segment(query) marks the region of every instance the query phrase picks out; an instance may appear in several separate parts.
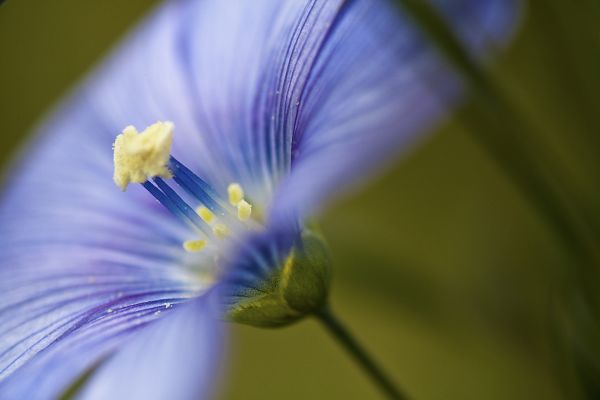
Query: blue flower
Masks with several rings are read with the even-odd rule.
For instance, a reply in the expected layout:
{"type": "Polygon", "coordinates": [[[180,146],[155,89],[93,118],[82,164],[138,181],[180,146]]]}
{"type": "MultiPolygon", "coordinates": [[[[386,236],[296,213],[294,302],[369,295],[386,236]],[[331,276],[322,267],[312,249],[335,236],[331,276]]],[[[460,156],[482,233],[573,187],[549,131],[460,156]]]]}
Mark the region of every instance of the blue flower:
{"type": "MultiPolygon", "coordinates": [[[[220,355],[223,330],[212,314],[250,292],[278,266],[305,229],[305,221],[331,199],[413,144],[418,134],[434,126],[461,97],[461,82],[410,20],[388,0],[217,0],[169,2],[156,11],[72,97],[45,123],[14,170],[0,207],[0,293],[0,399],[53,399],[86,373],[91,374],[80,394],[85,398],[201,398],[209,395],[220,355]],[[142,129],[158,120],[174,121],[173,156],[167,164],[175,179],[152,179],[142,185],[131,185],[124,195],[114,185],[111,147],[117,133],[130,124],[142,129]],[[211,216],[189,212],[203,204],[218,221],[206,222],[211,216]],[[218,281],[227,289],[209,297],[218,281]],[[241,232],[261,232],[255,235],[236,235],[241,232]]],[[[516,0],[442,0],[434,2],[469,51],[480,56],[507,38],[514,25],[516,0]]]]}

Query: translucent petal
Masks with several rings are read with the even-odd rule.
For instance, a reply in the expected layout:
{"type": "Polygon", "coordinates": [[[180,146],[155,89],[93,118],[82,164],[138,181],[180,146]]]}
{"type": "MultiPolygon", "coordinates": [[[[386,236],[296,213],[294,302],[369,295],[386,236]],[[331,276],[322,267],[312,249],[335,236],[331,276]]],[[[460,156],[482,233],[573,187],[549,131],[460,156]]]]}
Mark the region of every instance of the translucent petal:
{"type": "MultiPolygon", "coordinates": [[[[299,105],[291,151],[292,165],[290,174],[280,186],[274,200],[273,219],[280,222],[304,217],[321,207],[325,201],[360,181],[385,164],[390,157],[411,148],[417,138],[440,122],[455,107],[463,92],[463,86],[459,78],[408,16],[394,13],[384,7],[385,0],[350,2],[347,11],[340,17],[324,45],[306,83],[299,105]]],[[[479,57],[489,54],[509,36],[515,24],[518,2],[499,0],[458,0],[434,2],[469,52],[479,57]]]]}
{"type": "Polygon", "coordinates": [[[122,349],[103,364],[86,385],[78,398],[87,400],[118,399],[136,399],[159,400],[169,398],[187,400],[209,398],[217,374],[223,333],[219,323],[214,317],[205,299],[200,299],[184,306],[178,311],[147,328],[128,343],[122,349]]]}
{"type": "Polygon", "coordinates": [[[182,241],[190,232],[166,212],[140,188],[123,194],[110,181],[111,169],[110,138],[99,133],[103,126],[90,111],[80,107],[62,112],[46,125],[37,143],[14,175],[0,206],[0,291],[2,295],[0,306],[0,398],[32,398],[32,389],[41,398],[53,398],[86,369],[108,354],[134,331],[157,318],[157,310],[168,314],[180,303],[203,293],[210,284],[202,274],[202,269],[180,249],[182,241]],[[40,375],[44,378],[30,379],[40,375]]]}

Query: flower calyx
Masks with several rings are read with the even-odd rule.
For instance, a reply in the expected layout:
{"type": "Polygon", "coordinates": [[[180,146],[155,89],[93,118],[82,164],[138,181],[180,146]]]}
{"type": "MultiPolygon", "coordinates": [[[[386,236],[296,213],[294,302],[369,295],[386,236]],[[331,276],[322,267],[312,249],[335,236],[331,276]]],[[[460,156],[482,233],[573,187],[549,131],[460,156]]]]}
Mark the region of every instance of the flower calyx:
{"type": "Polygon", "coordinates": [[[271,328],[285,326],[297,321],[317,311],[326,305],[331,279],[331,260],[329,250],[322,236],[311,230],[304,230],[298,244],[293,248],[281,267],[275,270],[271,278],[263,283],[258,289],[247,291],[243,300],[237,302],[229,309],[227,317],[231,321],[254,326],[271,328]]]}

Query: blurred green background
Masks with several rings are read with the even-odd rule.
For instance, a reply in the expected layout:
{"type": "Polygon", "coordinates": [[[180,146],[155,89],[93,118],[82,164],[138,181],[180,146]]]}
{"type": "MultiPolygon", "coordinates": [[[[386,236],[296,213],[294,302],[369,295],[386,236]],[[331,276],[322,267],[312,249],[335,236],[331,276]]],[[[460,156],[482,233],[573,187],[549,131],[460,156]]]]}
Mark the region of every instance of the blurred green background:
{"type": "MultiPolygon", "coordinates": [[[[553,308],[553,293],[560,280],[560,254],[555,238],[501,171],[465,130],[463,122],[474,109],[468,104],[423,145],[361,191],[338,203],[323,216],[323,227],[332,246],[336,262],[332,302],[339,315],[415,399],[561,399],[550,318],[553,308]]],[[[52,0],[10,0],[0,8],[0,159],[5,163],[42,114],[73,85],[153,2],[146,0],[52,0]]],[[[552,1],[530,5],[516,40],[497,65],[498,76],[516,102],[543,128],[544,139],[561,150],[557,163],[576,195],[589,205],[599,204],[600,192],[593,189],[600,176],[597,157],[598,123],[587,95],[591,85],[597,87],[599,37],[592,31],[585,31],[584,21],[595,21],[580,7],[552,1]]],[[[315,321],[308,320],[283,330],[264,330],[234,325],[229,357],[229,371],[223,379],[222,399],[380,399],[370,382],[315,321]]]]}

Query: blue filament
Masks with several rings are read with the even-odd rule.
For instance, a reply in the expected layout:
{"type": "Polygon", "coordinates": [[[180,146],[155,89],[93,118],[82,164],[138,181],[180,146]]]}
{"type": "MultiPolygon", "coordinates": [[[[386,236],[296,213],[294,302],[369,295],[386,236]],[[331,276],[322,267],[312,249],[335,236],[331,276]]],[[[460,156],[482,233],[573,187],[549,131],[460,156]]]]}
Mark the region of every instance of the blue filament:
{"type": "Polygon", "coordinates": [[[175,203],[185,217],[193,223],[196,227],[200,228],[203,232],[209,236],[212,236],[213,234],[208,224],[205,223],[198,215],[173,189],[161,178],[155,177],[153,180],[160,190],[170,199],[175,203]]]}
{"type": "MultiPolygon", "coordinates": [[[[200,178],[184,165],[171,156],[168,166],[173,175],[173,180],[183,189],[197,200],[201,204],[206,207],[230,226],[236,226],[240,222],[231,217],[238,211],[231,207],[225,202],[207,182],[200,178]]],[[[154,184],[147,180],[143,185],[159,202],[181,220],[197,228],[210,237],[214,237],[214,233],[211,228],[197,213],[193,208],[189,206],[166,181],[159,177],[152,178],[154,184]]]]}
{"type": "Polygon", "coordinates": [[[160,178],[153,178],[157,186],[156,186],[149,181],[144,182],[142,185],[167,209],[181,220],[185,222],[190,223],[195,227],[199,229],[208,236],[212,238],[213,234],[209,227],[195,212],[192,208],[187,205],[183,199],[160,178]]]}
{"type": "Polygon", "coordinates": [[[157,199],[160,203],[162,205],[166,208],[172,213],[180,219],[185,220],[185,216],[182,211],[178,208],[174,202],[170,199],[159,189],[150,182],[148,180],[142,184],[145,189],[157,199]]]}
{"type": "Polygon", "coordinates": [[[210,185],[196,175],[184,165],[171,156],[169,166],[169,168],[173,174],[175,182],[192,195],[201,203],[215,214],[224,215],[228,214],[230,211],[225,208],[221,203],[214,199],[219,197],[210,185]]]}

